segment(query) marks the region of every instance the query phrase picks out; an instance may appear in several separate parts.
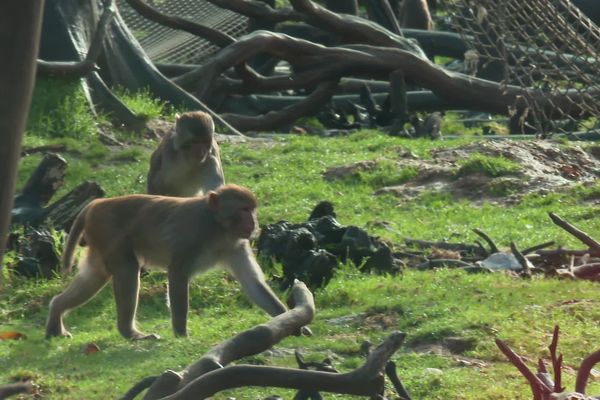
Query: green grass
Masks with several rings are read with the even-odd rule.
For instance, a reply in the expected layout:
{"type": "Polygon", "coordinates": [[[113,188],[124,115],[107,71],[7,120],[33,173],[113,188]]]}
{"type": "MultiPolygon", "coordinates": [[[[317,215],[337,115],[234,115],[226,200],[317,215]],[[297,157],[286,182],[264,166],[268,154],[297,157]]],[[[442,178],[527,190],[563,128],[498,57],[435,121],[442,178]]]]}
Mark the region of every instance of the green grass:
{"type": "Polygon", "coordinates": [[[457,176],[467,175],[475,173],[482,173],[490,177],[497,177],[517,174],[521,169],[520,165],[502,156],[488,156],[478,153],[474,153],[466,159],[459,162],[459,168],[457,172],[457,176]]]}
{"type": "Polygon", "coordinates": [[[175,117],[175,109],[170,105],[163,101],[152,97],[149,89],[146,89],[133,93],[123,88],[117,88],[114,93],[137,115],[145,119],[149,119],[162,117],[173,121],[175,117]]]}
{"type": "MultiPolygon", "coordinates": [[[[596,283],[539,278],[525,280],[500,274],[470,275],[454,270],[420,272],[409,270],[399,277],[361,274],[350,266],[341,266],[329,286],[315,293],[317,313],[311,326],[315,337],[288,337],[277,346],[285,355],[264,353],[242,361],[269,365],[295,366],[292,351],[299,348],[309,361],[331,357],[337,369],[344,373],[362,364],[359,348],[364,339],[377,344],[395,329],[408,333],[405,346],[394,356],[401,379],[415,399],[531,399],[527,383],[496,347],[493,338],[502,338],[533,367],[533,360],[547,355],[554,324],[562,326],[559,349],[569,367],[577,368],[583,357],[597,349],[600,332],[600,292],[596,283]],[[454,356],[420,352],[415,349],[457,336],[471,341],[472,348],[462,355],[482,361],[483,365],[463,366],[454,356]],[[365,317],[343,324],[333,324],[330,320],[355,314],[365,317]]],[[[259,217],[262,225],[284,219],[294,222],[304,221],[317,201],[332,200],[342,225],[357,225],[400,246],[404,238],[474,242],[473,228],[481,228],[503,248],[514,240],[520,249],[549,240],[571,248],[585,247],[551,222],[546,213],[553,211],[594,236],[600,231],[600,214],[592,202],[600,198],[600,183],[581,185],[567,191],[525,196],[519,203],[509,206],[486,202],[477,205],[446,193],[430,191],[411,201],[388,195],[373,195],[379,187],[411,181],[418,174],[414,168],[398,169],[394,161],[406,154],[426,160],[433,148],[462,146],[471,142],[468,138],[439,141],[399,139],[366,130],[343,137],[325,139],[311,136],[293,136],[238,144],[222,143],[221,152],[227,181],[250,187],[260,199],[259,217]],[[327,169],[373,159],[376,167],[350,178],[326,182],[322,175],[327,169]]],[[[143,279],[138,317],[142,330],[161,334],[161,341],[130,342],[119,337],[115,327],[115,308],[110,286],[95,298],[66,317],[66,323],[74,339],[42,339],[48,303],[71,279],[21,280],[4,271],[0,277],[0,331],[16,330],[27,336],[21,341],[0,341],[0,384],[31,377],[41,386],[41,399],[94,399],[117,398],[141,378],[170,369],[182,369],[202,355],[211,346],[268,319],[266,315],[246,300],[237,284],[218,270],[197,278],[192,282],[189,324],[190,338],[175,338],[171,331],[164,273],[153,272],[143,279]],[[100,347],[101,352],[84,356],[82,348],[91,341],[100,347]]],[[[30,129],[24,141],[27,147],[60,142],[67,147],[62,154],[69,163],[65,184],[56,198],[86,179],[97,180],[110,196],[143,192],[149,157],[157,142],[129,136],[125,147],[104,146],[93,132],[82,132],[76,139],[44,135],[30,129]]],[[[519,172],[506,160],[473,156],[461,166],[466,170],[503,175],[519,172]]],[[[245,388],[221,393],[215,399],[235,398],[256,399],[274,394],[293,399],[292,390],[245,388]]],[[[21,159],[18,181],[20,188],[42,157],[38,153],[21,159]]],[[[567,389],[573,389],[574,373],[568,369],[563,375],[567,389]]],[[[33,114],[29,126],[41,126],[39,114],[33,114]]],[[[588,392],[600,394],[600,383],[592,382],[588,392]]],[[[329,395],[325,398],[345,399],[349,396],[329,395]]]]}
{"type": "Polygon", "coordinates": [[[93,115],[89,112],[84,92],[78,80],[46,79],[39,79],[35,88],[27,126],[27,134],[41,137],[52,138],[60,137],[81,139],[95,134],[97,124],[93,115]]]}

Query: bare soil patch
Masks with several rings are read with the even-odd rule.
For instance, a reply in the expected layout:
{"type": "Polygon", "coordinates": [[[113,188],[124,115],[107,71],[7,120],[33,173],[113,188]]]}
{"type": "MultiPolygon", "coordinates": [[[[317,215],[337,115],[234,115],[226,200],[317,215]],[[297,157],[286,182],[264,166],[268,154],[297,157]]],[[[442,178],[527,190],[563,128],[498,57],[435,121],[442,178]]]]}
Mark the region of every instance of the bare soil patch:
{"type": "MultiPolygon", "coordinates": [[[[585,149],[577,144],[561,144],[545,140],[535,141],[497,140],[471,143],[466,146],[431,150],[431,158],[421,159],[410,156],[401,156],[393,161],[399,169],[408,168],[415,168],[418,172],[417,176],[406,183],[378,188],[375,194],[384,194],[391,193],[399,197],[411,199],[426,191],[438,191],[449,192],[456,198],[465,198],[475,201],[489,201],[507,203],[517,201],[525,194],[535,192],[542,194],[564,189],[579,183],[593,183],[600,175],[600,146],[589,146],[585,149]],[[476,154],[492,157],[503,157],[519,165],[521,170],[505,176],[491,177],[483,171],[457,175],[461,162],[476,154]]],[[[359,171],[363,172],[377,168],[377,161],[363,161],[349,165],[332,168],[324,172],[324,177],[329,180],[345,178],[359,171]]]]}

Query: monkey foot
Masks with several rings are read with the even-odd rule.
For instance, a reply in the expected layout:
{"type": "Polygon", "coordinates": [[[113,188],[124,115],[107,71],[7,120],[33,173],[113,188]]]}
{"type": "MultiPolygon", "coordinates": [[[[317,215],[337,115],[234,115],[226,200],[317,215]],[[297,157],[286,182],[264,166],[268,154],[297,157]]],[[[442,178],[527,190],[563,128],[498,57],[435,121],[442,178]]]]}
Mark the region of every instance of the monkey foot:
{"type": "Polygon", "coordinates": [[[139,332],[135,332],[137,333],[132,334],[131,339],[134,340],[159,340],[160,338],[161,337],[157,334],[147,334],[139,332]]]}
{"type": "Polygon", "coordinates": [[[53,337],[63,337],[71,339],[72,338],[72,334],[68,331],[64,329],[60,330],[51,329],[47,329],[46,334],[46,339],[50,339],[53,337]]]}

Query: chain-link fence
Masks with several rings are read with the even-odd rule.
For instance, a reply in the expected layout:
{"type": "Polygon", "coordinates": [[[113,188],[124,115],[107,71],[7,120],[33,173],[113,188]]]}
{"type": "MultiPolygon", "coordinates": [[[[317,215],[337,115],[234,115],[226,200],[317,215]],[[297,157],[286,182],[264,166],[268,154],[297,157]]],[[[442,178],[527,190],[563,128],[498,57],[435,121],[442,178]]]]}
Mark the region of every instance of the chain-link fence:
{"type": "MultiPolygon", "coordinates": [[[[150,58],[156,63],[199,63],[219,49],[206,40],[185,32],[169,28],[141,16],[124,1],[119,3],[119,10],[123,18],[150,58]]],[[[181,17],[205,25],[234,37],[238,37],[247,32],[248,18],[228,10],[224,9],[202,0],[187,0],[165,1],[155,0],[146,2],[161,12],[166,14],[181,17]]]]}
{"type": "Polygon", "coordinates": [[[531,96],[524,95],[521,100],[526,106],[520,121],[535,131],[543,133],[585,131],[599,128],[600,106],[600,29],[568,0],[458,0],[447,4],[452,24],[472,49],[469,56],[479,61],[479,71],[470,71],[484,78],[499,81],[503,84],[538,89],[551,95],[570,92],[576,94],[569,100],[551,114],[531,96]],[[581,112],[578,116],[569,113],[569,101],[577,101],[581,112]]]}

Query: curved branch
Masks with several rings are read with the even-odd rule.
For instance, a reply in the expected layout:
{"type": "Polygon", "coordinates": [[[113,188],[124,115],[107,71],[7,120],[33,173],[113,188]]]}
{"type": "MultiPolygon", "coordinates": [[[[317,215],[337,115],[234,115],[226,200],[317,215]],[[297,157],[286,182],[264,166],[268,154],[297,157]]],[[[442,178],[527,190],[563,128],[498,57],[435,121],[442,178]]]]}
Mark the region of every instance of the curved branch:
{"type": "Polygon", "coordinates": [[[598,350],[591,354],[583,360],[577,373],[575,391],[582,394],[585,394],[586,387],[589,376],[592,369],[600,360],[600,350],[598,350]]]}
{"type": "Polygon", "coordinates": [[[340,374],[325,372],[261,366],[233,366],[213,371],[195,380],[176,393],[163,399],[164,400],[203,399],[213,395],[223,390],[243,386],[270,386],[339,393],[355,395],[370,396],[377,394],[383,389],[384,380],[382,370],[389,359],[404,341],[405,334],[401,332],[394,332],[369,355],[364,365],[348,373],[340,374]]]}
{"type": "Polygon", "coordinates": [[[234,42],[234,38],[222,32],[201,24],[196,23],[179,17],[165,14],[159,11],[141,0],[126,0],[129,5],[141,15],[150,20],[173,29],[181,30],[205,39],[220,47],[224,47],[234,42]]]}
{"type": "Polygon", "coordinates": [[[517,354],[500,339],[496,339],[495,341],[498,347],[510,361],[521,373],[525,377],[529,383],[535,400],[541,400],[553,391],[548,387],[529,369],[518,354],[517,354]]]}
{"type": "Polygon", "coordinates": [[[114,17],[115,11],[113,0],[107,0],[105,6],[103,13],[98,22],[96,31],[92,40],[87,54],[84,60],[76,62],[52,62],[41,60],[37,60],[37,74],[43,76],[62,76],[81,77],[100,69],[96,64],[96,62],[102,51],[102,44],[106,35],[107,27],[114,17]]]}
{"type": "Polygon", "coordinates": [[[398,48],[414,53],[425,59],[427,58],[423,51],[413,42],[388,30],[376,23],[357,16],[346,14],[337,14],[309,0],[289,0],[294,9],[304,14],[306,22],[316,27],[332,33],[338,34],[343,43],[365,43],[371,45],[398,48]]]}
{"type": "Polygon", "coordinates": [[[242,38],[222,50],[204,66],[181,76],[174,82],[189,89],[196,87],[201,97],[210,96],[212,86],[218,76],[231,67],[241,63],[260,53],[266,53],[274,57],[285,60],[296,67],[297,72],[287,77],[292,85],[298,80],[310,87],[324,81],[330,81],[345,76],[366,76],[387,78],[392,71],[400,70],[417,85],[431,90],[442,99],[450,102],[457,107],[508,115],[510,107],[524,107],[523,98],[533,98],[550,117],[559,112],[571,115],[583,115],[586,111],[578,104],[584,104],[590,96],[600,96],[596,91],[581,92],[573,90],[551,93],[537,89],[526,89],[515,86],[503,86],[497,83],[446,70],[410,52],[394,48],[387,48],[364,45],[357,45],[330,48],[286,35],[263,31],[257,31],[242,38]]]}
{"type": "Polygon", "coordinates": [[[477,228],[476,228],[472,230],[475,233],[479,236],[487,243],[490,248],[491,253],[495,253],[499,252],[499,250],[495,243],[486,233],[481,230],[477,228]]]}
{"type": "Polygon", "coordinates": [[[268,130],[276,129],[285,125],[290,124],[302,116],[315,114],[325,103],[329,101],[335,92],[338,82],[333,81],[320,84],[311,94],[295,104],[287,107],[279,111],[271,111],[264,115],[258,116],[246,116],[235,114],[222,114],[222,117],[229,123],[238,129],[243,131],[268,130]]]}
{"type": "Polygon", "coordinates": [[[313,296],[303,282],[296,281],[291,291],[291,295],[296,306],[292,309],[271,319],[270,321],[243,332],[230,339],[215,346],[206,353],[197,361],[181,372],[167,370],[153,383],[145,397],[146,400],[160,399],[181,389],[187,387],[186,385],[197,378],[213,370],[222,368],[233,361],[250,355],[257,354],[268,349],[286,337],[294,334],[311,322],[314,316],[315,309],[313,296]]]}

